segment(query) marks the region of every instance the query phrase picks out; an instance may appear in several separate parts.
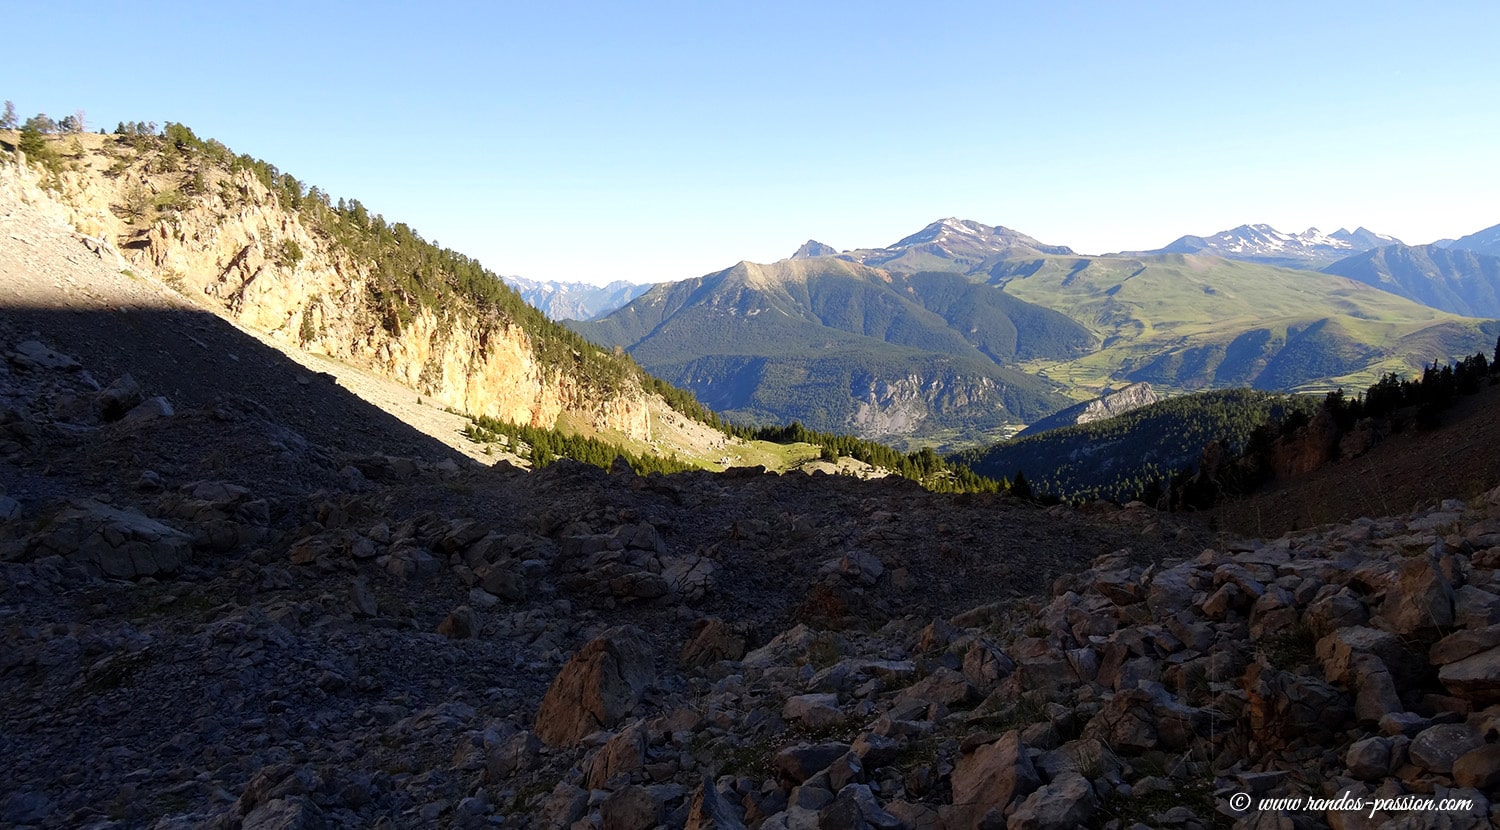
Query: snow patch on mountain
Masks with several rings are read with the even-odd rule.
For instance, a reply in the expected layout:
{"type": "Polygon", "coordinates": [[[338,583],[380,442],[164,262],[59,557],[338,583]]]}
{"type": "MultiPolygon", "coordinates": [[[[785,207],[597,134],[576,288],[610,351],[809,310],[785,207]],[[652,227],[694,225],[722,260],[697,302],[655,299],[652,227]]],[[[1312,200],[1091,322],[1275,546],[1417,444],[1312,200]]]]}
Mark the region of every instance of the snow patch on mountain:
{"type": "Polygon", "coordinates": [[[1266,223],[1242,225],[1207,237],[1184,236],[1163,248],[1141,252],[1126,252],[1130,255],[1176,253],[1208,254],[1226,258],[1298,267],[1316,267],[1352,254],[1390,245],[1401,244],[1395,237],[1376,233],[1362,227],[1352,231],[1343,228],[1326,235],[1313,226],[1300,233],[1287,233],[1279,231],[1266,223]]]}
{"type": "Polygon", "coordinates": [[[517,276],[501,276],[502,280],[518,291],[524,300],[554,320],[591,320],[611,313],[647,291],[652,284],[637,284],[625,281],[615,281],[603,286],[577,282],[540,281],[517,276]]]}

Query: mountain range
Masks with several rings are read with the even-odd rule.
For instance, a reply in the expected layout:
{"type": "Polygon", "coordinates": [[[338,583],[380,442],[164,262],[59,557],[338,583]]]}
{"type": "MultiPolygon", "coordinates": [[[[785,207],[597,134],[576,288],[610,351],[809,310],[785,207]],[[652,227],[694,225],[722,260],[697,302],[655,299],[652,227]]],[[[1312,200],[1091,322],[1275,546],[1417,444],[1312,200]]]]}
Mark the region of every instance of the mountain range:
{"type": "Polygon", "coordinates": [[[650,289],[651,284],[638,284],[625,281],[615,281],[603,286],[577,282],[539,281],[517,276],[502,276],[501,279],[515,289],[524,300],[541,311],[551,320],[590,320],[611,312],[650,289]]]}
{"type": "Polygon", "coordinates": [[[1121,253],[1117,256],[1131,256],[1161,254],[1207,254],[1237,260],[1290,267],[1317,267],[1356,253],[1387,245],[1400,244],[1400,240],[1359,227],[1352,232],[1342,228],[1330,234],[1324,234],[1314,227],[1298,234],[1283,233],[1266,224],[1247,224],[1206,237],[1186,235],[1162,248],[1146,251],[1121,253]]]}
{"type": "MultiPolygon", "coordinates": [[[[1207,237],[1185,236],[1160,249],[1104,255],[1113,257],[1150,256],[1161,254],[1204,254],[1228,259],[1345,275],[1428,305],[1424,297],[1445,295],[1446,289],[1426,287],[1422,281],[1436,275],[1442,281],[1470,283],[1491,281],[1483,267],[1476,271],[1470,260],[1442,261],[1413,270],[1392,266],[1392,273],[1371,274],[1359,255],[1385,247],[1406,246],[1394,237],[1359,228],[1324,234],[1313,227],[1299,234],[1284,233],[1266,224],[1245,224],[1207,237]]],[[[956,263],[974,271],[1022,252],[1063,255],[1074,253],[1069,247],[1045,244],[1029,236],[1011,230],[948,217],[888,247],[841,251],[811,238],[792,254],[792,260],[830,256],[896,271],[953,270],[956,263]]],[[[604,286],[575,282],[538,281],[519,277],[501,277],[552,320],[590,320],[607,315],[649,290],[650,285],[617,281],[604,286]]],[[[1469,251],[1490,256],[1500,256],[1500,229],[1499,225],[1464,237],[1431,243],[1436,249],[1469,251]]],[[[1472,316],[1491,316],[1498,313],[1484,303],[1475,304],[1458,299],[1433,305],[1439,309],[1472,316]]]]}
{"type": "Polygon", "coordinates": [[[1348,277],[1437,309],[1474,317],[1500,317],[1500,258],[1460,246],[1461,240],[1442,248],[1435,244],[1419,246],[1393,245],[1373,249],[1338,261],[1321,269],[1326,273],[1348,277]]]}
{"type": "MultiPolygon", "coordinates": [[[[816,429],[849,432],[890,441],[916,440],[976,443],[1042,416],[1068,399],[1089,398],[1123,382],[1147,381],[1167,392],[1246,385],[1265,390],[1302,391],[1367,385],[1386,372],[1411,373],[1427,363],[1490,348],[1500,325],[1443,313],[1359,280],[1201,253],[1084,256],[1007,228],[951,218],[938,221],[888,246],[829,254],[830,247],[810,240],[790,259],[768,265],[745,263],[707,277],[661,285],[614,313],[573,328],[596,342],[625,348],[648,369],[692,390],[711,407],[737,420],[800,420],[816,429]]],[[[1301,250],[1372,244],[1389,238],[1363,231],[1299,235],[1301,250]]],[[[1261,236],[1284,252],[1296,248],[1270,230],[1261,236]]]]}
{"type": "Polygon", "coordinates": [[[1086,328],[1069,318],[947,272],[895,273],[850,261],[842,256],[790,259],[767,265],[744,262],[705,277],[659,285],[618,311],[594,322],[569,324],[587,338],[605,345],[622,346],[662,378],[692,390],[708,407],[739,421],[800,421],[810,426],[896,441],[915,434],[1000,435],[1008,424],[1033,420],[1067,403],[1051,384],[1013,368],[1019,360],[1065,360],[1086,354],[1098,344],[1086,328]]]}

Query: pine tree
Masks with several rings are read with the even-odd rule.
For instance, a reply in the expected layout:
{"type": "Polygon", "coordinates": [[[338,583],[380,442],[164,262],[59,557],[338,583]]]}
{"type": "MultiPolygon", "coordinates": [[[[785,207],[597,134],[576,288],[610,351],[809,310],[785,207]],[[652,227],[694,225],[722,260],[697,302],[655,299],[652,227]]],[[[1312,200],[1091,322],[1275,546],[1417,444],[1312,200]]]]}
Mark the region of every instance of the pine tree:
{"type": "Polygon", "coordinates": [[[1022,471],[1018,471],[1016,476],[1010,486],[1010,491],[1012,495],[1018,498],[1026,500],[1032,500],[1034,496],[1029,482],[1022,471]]]}
{"type": "MultiPolygon", "coordinates": [[[[17,116],[15,106],[12,101],[6,100],[4,103],[3,115],[0,115],[0,129],[15,129],[17,125],[17,116]]],[[[1500,348],[1499,344],[1496,348],[1500,348]]]]}
{"type": "Polygon", "coordinates": [[[27,120],[23,126],[23,129],[31,129],[43,135],[52,133],[57,130],[57,126],[56,122],[44,113],[40,113],[27,120]]]}

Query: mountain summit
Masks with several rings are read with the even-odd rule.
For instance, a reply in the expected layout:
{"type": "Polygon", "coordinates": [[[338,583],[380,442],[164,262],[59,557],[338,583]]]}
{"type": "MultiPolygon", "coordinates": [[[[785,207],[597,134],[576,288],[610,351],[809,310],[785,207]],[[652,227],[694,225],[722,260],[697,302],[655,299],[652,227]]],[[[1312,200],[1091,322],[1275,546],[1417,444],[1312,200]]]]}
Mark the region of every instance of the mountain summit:
{"type": "Polygon", "coordinates": [[[815,240],[809,239],[792,255],[791,259],[806,259],[827,256],[833,256],[838,254],[837,249],[815,240]]]}
{"type": "Polygon", "coordinates": [[[1299,268],[1316,268],[1351,255],[1383,246],[1401,244],[1397,238],[1373,232],[1361,227],[1352,232],[1342,228],[1330,234],[1324,234],[1314,227],[1298,234],[1283,233],[1267,224],[1247,224],[1206,237],[1186,235],[1162,248],[1135,254],[1207,254],[1230,259],[1299,268]]]}
{"type": "Polygon", "coordinates": [[[978,222],[949,217],[937,221],[885,248],[852,250],[841,254],[840,258],[859,263],[907,273],[936,270],[955,270],[954,265],[962,266],[961,270],[975,270],[986,263],[1019,256],[1044,254],[1059,255],[1073,255],[1073,250],[1065,246],[1048,245],[1028,235],[1000,226],[990,226],[978,222]]]}
{"type": "Polygon", "coordinates": [[[1085,356],[1097,341],[1082,324],[951,272],[893,273],[847,261],[843,255],[758,264],[746,262],[696,279],[659,285],[609,316],[571,326],[594,342],[621,347],[662,377],[692,390],[705,405],[743,423],[798,421],[812,428],[896,441],[962,431],[974,435],[1001,434],[1009,425],[1033,421],[1066,404],[1047,381],[1022,373],[1014,364],[1030,359],[1065,360],[1085,356]]]}

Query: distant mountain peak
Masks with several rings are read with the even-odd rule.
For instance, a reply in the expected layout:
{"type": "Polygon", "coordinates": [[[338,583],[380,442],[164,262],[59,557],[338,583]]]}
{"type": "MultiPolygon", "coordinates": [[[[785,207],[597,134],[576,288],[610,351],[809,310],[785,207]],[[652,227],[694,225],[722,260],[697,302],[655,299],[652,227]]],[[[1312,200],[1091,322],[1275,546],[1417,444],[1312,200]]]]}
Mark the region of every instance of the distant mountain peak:
{"type": "Polygon", "coordinates": [[[900,249],[920,244],[940,241],[946,237],[955,236],[971,238],[977,240],[995,240],[1010,243],[1014,240],[1029,240],[1035,242],[1031,237],[1001,226],[990,226],[974,221],[949,217],[932,222],[921,230],[902,239],[889,248],[900,249]]]}
{"type": "Polygon", "coordinates": [[[809,239],[792,255],[791,259],[805,259],[835,255],[839,253],[835,248],[815,240],[809,239]]]}
{"type": "Polygon", "coordinates": [[[1205,237],[1188,235],[1179,238],[1164,248],[1130,254],[1201,253],[1231,259],[1302,268],[1319,267],[1347,256],[1376,248],[1401,243],[1396,238],[1372,232],[1362,227],[1353,232],[1342,228],[1331,234],[1324,234],[1314,226],[1296,234],[1281,232],[1265,222],[1243,225],[1205,237]]]}
{"type": "Polygon", "coordinates": [[[1018,255],[1033,256],[1040,254],[1073,255],[1073,250],[1065,246],[1047,245],[1027,235],[1002,226],[992,226],[972,220],[949,217],[932,222],[916,232],[887,247],[846,251],[838,256],[843,259],[862,264],[905,272],[939,270],[967,272],[997,259],[1018,255]]]}
{"type": "Polygon", "coordinates": [[[555,320],[588,320],[608,314],[646,292],[652,285],[617,280],[603,286],[577,282],[539,281],[517,276],[501,276],[502,280],[515,288],[528,303],[542,311],[549,318],[555,320]]]}

